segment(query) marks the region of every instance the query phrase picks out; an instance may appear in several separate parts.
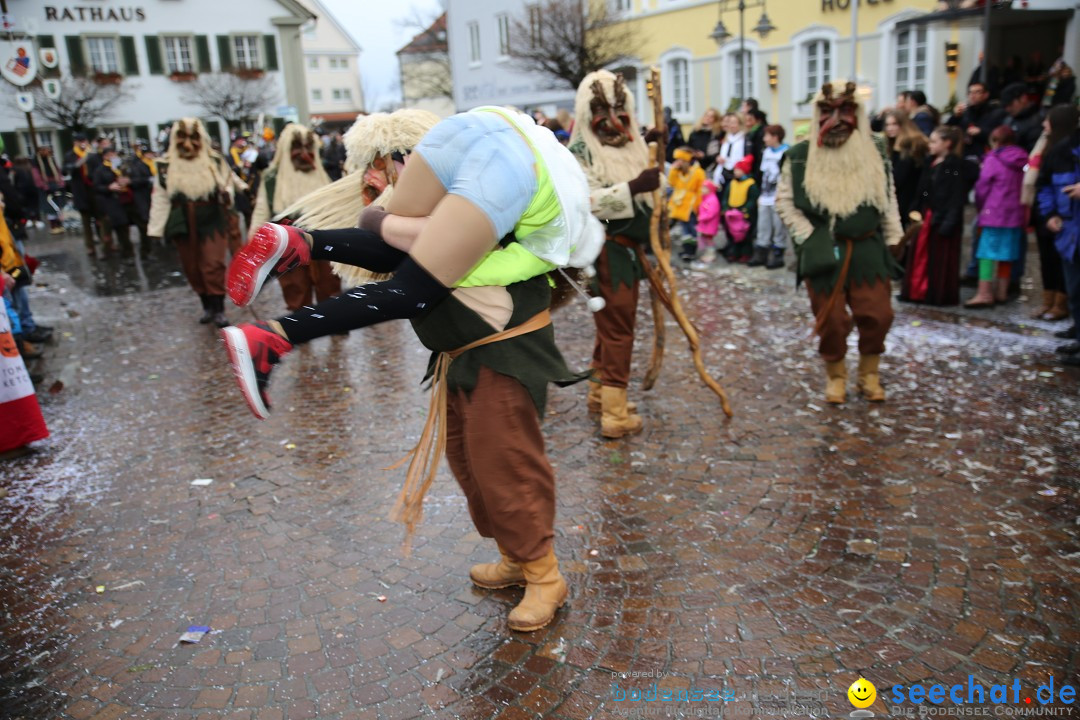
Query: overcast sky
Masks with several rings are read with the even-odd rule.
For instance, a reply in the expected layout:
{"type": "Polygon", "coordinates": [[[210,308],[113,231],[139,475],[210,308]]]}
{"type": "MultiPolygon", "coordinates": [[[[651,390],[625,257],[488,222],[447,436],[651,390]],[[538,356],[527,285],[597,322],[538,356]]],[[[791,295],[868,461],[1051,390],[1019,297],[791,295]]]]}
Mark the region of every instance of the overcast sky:
{"type": "Polygon", "coordinates": [[[403,3],[389,0],[320,0],[333,14],[337,20],[362,48],[359,60],[367,111],[378,111],[387,103],[400,101],[399,73],[396,52],[420,31],[419,27],[402,27],[401,22],[417,17],[430,22],[443,12],[443,4],[438,0],[407,0],[403,3]]]}

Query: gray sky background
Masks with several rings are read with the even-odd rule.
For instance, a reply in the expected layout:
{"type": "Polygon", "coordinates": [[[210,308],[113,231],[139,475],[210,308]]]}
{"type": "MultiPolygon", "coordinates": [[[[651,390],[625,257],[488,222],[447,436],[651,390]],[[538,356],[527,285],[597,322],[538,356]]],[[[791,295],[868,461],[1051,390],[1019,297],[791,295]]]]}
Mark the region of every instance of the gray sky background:
{"type": "Polygon", "coordinates": [[[378,111],[387,103],[400,101],[399,73],[396,52],[421,30],[416,27],[402,27],[401,22],[415,17],[431,22],[444,10],[440,0],[409,0],[405,2],[386,0],[320,0],[333,14],[339,23],[362,48],[359,60],[367,111],[378,111]]]}

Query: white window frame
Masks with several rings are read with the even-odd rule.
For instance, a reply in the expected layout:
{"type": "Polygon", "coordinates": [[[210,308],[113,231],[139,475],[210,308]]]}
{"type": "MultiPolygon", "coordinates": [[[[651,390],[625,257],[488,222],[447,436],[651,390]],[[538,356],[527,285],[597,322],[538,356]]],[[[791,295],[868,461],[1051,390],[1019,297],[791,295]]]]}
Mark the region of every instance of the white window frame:
{"type": "Polygon", "coordinates": [[[476,67],[481,65],[481,50],[479,21],[471,21],[467,23],[469,35],[469,51],[470,67],[476,67]]]}
{"type": "Polygon", "coordinates": [[[312,103],[322,103],[323,101],[322,88],[311,88],[312,103]]]}
{"type": "MultiPolygon", "coordinates": [[[[36,130],[35,132],[38,148],[47,147],[53,150],[53,157],[57,162],[58,168],[61,164],[62,158],[57,159],[56,154],[57,148],[54,138],[53,132],[49,130],[36,130]]],[[[29,130],[20,130],[18,133],[18,139],[22,149],[22,154],[33,159],[34,155],[32,146],[30,142],[30,134],[29,130]]]]}
{"type": "Polygon", "coordinates": [[[894,38],[894,50],[892,58],[894,70],[893,75],[893,80],[898,92],[906,90],[920,90],[926,93],[929,87],[928,69],[930,64],[929,51],[929,41],[930,31],[926,25],[910,25],[896,32],[894,38]],[[902,66],[900,56],[902,50],[907,52],[907,61],[902,66]],[[902,82],[899,76],[902,69],[908,72],[908,78],[902,82]],[[922,61],[919,63],[918,50],[922,50],[922,61]],[[922,75],[921,81],[918,76],[921,69],[922,75]],[[910,36],[905,39],[904,34],[910,36]]]}
{"type": "Polygon", "coordinates": [[[111,137],[113,146],[119,152],[126,155],[132,152],[135,135],[133,126],[120,125],[118,126],[105,126],[101,128],[101,133],[111,137]]]}
{"type": "Polygon", "coordinates": [[[743,96],[738,95],[739,74],[738,70],[739,48],[738,40],[729,41],[721,50],[723,75],[723,79],[720,93],[722,100],[719,108],[724,109],[730,106],[732,99],[738,97],[742,99],[749,97],[758,97],[756,93],[759,87],[758,76],[759,66],[758,62],[760,47],[756,41],[746,38],[744,42],[744,51],[749,60],[747,77],[748,92],[743,96]]]}
{"type": "Polygon", "coordinates": [[[88,67],[95,73],[102,74],[119,74],[124,72],[121,47],[118,35],[90,35],[83,37],[88,67]],[[113,67],[108,67],[108,53],[105,46],[105,41],[111,42],[111,51],[113,67]]]}
{"type": "MultiPolygon", "coordinates": [[[[894,67],[897,54],[899,33],[897,26],[900,22],[925,15],[925,11],[908,9],[898,12],[878,24],[877,29],[882,40],[880,44],[879,67],[877,78],[878,92],[871,106],[891,105],[900,92],[909,88],[897,86],[896,72],[894,67]]],[[[941,43],[950,38],[950,30],[946,28],[940,31],[930,23],[927,27],[927,47],[926,84],[922,89],[932,104],[940,100],[942,95],[948,91],[948,79],[944,71],[944,62],[943,53],[934,52],[932,48],[943,47],[941,43]]]]}
{"type": "Polygon", "coordinates": [[[238,33],[231,36],[231,50],[233,54],[233,63],[236,68],[256,70],[264,68],[261,48],[262,36],[257,34],[238,33]],[[241,54],[245,55],[243,63],[241,59],[241,54]],[[249,53],[251,57],[246,57],[249,53]]]}
{"type": "Polygon", "coordinates": [[[511,34],[509,13],[501,13],[496,16],[499,44],[499,52],[498,59],[502,60],[508,58],[510,53],[510,38],[511,34]]]}
{"type": "Polygon", "coordinates": [[[542,11],[539,4],[531,4],[526,6],[528,18],[530,37],[530,45],[534,48],[542,44],[543,40],[542,31],[542,11]]]}
{"type": "Polygon", "coordinates": [[[351,88],[341,88],[342,101],[351,103],[352,99],[351,88]]]}
{"type": "Polygon", "coordinates": [[[180,73],[196,73],[194,38],[190,35],[160,35],[162,56],[167,74],[180,73]],[[170,41],[175,42],[178,46],[175,53],[169,49],[170,41]],[[184,51],[185,49],[187,54],[187,67],[185,68],[182,63],[184,51]],[[182,40],[186,44],[186,48],[178,47],[182,40]],[[173,54],[178,55],[178,62],[174,63],[173,54]]]}
{"type": "Polygon", "coordinates": [[[837,56],[836,43],[839,35],[835,29],[822,26],[813,26],[791,38],[795,49],[795,61],[793,65],[796,76],[792,82],[794,115],[799,116],[809,113],[809,103],[807,97],[817,93],[825,81],[825,73],[820,63],[821,57],[819,53],[815,82],[810,84],[808,75],[809,55],[809,47],[814,46],[819,50],[823,47],[827,49],[829,61],[828,80],[837,79],[837,56]]]}
{"type": "Polygon", "coordinates": [[[687,48],[677,48],[660,55],[661,71],[661,87],[666,90],[663,105],[672,107],[672,116],[681,123],[692,123],[694,118],[694,86],[693,79],[692,54],[687,48]]]}
{"type": "Polygon", "coordinates": [[[342,93],[340,88],[333,88],[331,95],[333,101],[338,102],[342,101],[342,93]]]}
{"type": "Polygon", "coordinates": [[[319,56],[308,56],[308,61],[307,70],[320,70],[320,63],[319,56]]]}

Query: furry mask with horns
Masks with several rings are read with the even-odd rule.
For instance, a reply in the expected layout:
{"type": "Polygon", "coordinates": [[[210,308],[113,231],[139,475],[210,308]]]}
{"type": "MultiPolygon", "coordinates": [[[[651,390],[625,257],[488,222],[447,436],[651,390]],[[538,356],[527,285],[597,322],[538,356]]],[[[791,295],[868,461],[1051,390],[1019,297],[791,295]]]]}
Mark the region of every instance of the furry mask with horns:
{"type": "Polygon", "coordinates": [[[888,180],[884,158],[873,140],[864,101],[854,83],[838,81],[826,84],[814,97],[805,179],[805,188],[808,197],[813,203],[839,217],[850,215],[862,204],[870,205],[885,213],[888,209],[888,180]]]}
{"type": "Polygon", "coordinates": [[[648,148],[636,127],[634,97],[626,87],[622,76],[601,69],[587,75],[578,87],[575,99],[575,122],[570,146],[582,141],[588,151],[592,166],[586,168],[587,174],[602,185],[608,186],[636,178],[648,165],[648,148]]]}

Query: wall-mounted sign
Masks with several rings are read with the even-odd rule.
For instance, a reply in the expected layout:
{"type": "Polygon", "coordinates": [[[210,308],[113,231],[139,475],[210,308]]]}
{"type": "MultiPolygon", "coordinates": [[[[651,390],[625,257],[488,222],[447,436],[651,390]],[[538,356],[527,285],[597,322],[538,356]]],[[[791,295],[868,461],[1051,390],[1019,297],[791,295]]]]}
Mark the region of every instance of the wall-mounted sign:
{"type": "Polygon", "coordinates": [[[9,42],[0,42],[0,75],[13,84],[20,87],[28,86],[37,76],[38,60],[32,44],[27,41],[11,41],[9,42]]]}
{"type": "Polygon", "coordinates": [[[39,48],[39,55],[42,67],[50,69],[57,67],[58,63],[58,55],[56,49],[51,47],[49,48],[39,48]]]}
{"type": "Polygon", "coordinates": [[[59,99],[61,92],[61,85],[59,79],[46,79],[42,81],[42,87],[44,95],[48,98],[54,100],[59,99]]]}
{"type": "Polygon", "coordinates": [[[891,3],[893,0],[821,0],[822,6],[822,12],[838,10],[849,10],[853,1],[860,7],[864,5],[874,6],[885,3],[891,3]]]}
{"type": "Polygon", "coordinates": [[[34,96],[29,92],[16,92],[16,105],[21,110],[28,113],[33,111],[34,107],[34,96]]]}
{"type": "Polygon", "coordinates": [[[67,7],[45,6],[45,21],[119,22],[146,21],[145,9],[132,7],[110,8],[79,6],[67,7]]]}

